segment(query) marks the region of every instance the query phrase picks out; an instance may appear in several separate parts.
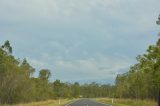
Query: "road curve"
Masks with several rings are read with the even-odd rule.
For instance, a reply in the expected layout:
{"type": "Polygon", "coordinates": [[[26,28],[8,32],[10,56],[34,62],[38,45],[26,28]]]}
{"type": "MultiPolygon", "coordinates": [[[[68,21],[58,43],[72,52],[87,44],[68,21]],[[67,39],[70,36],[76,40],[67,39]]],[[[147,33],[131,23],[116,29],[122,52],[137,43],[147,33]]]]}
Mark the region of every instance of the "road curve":
{"type": "Polygon", "coordinates": [[[80,100],[79,100],[75,102],[71,103],[67,105],[64,106],[110,106],[112,105],[102,104],[104,103],[99,103],[89,99],[82,99],[80,100]]]}

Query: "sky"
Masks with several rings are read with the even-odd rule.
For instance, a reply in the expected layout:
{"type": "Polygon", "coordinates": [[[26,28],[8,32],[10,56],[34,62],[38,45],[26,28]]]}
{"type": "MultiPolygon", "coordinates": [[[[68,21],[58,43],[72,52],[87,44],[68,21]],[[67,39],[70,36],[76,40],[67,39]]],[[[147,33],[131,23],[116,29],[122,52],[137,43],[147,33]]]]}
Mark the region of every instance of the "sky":
{"type": "Polygon", "coordinates": [[[160,12],[160,0],[0,0],[0,42],[1,46],[6,40],[9,40],[13,48],[13,55],[20,59],[26,58],[33,67],[36,68],[35,76],[38,76],[38,71],[41,69],[50,69],[52,73],[51,80],[52,81],[59,79],[65,82],[73,82],[88,83],[90,82],[107,83],[113,84],[117,74],[121,74],[127,72],[130,66],[134,65],[136,62],[136,56],[144,53],[149,45],[154,44],[158,38],[159,27],[155,23],[160,12]]]}

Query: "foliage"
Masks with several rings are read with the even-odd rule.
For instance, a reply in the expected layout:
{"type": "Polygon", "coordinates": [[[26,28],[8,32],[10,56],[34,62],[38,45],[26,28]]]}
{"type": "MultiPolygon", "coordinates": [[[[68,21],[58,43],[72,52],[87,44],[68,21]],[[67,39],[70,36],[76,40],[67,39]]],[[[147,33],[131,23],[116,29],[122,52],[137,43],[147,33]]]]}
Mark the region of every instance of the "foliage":
{"type": "Polygon", "coordinates": [[[0,49],[0,103],[5,104],[3,103],[8,103],[10,104],[15,103],[28,102],[44,100],[56,98],[58,99],[61,98],[68,98],[89,97],[102,97],[111,96],[111,92],[112,86],[108,85],[100,85],[96,83],[87,84],[81,85],[77,82],[73,84],[69,83],[64,83],[59,80],[57,80],[53,82],[49,82],[49,79],[51,75],[51,71],[47,69],[42,69],[39,71],[39,75],[37,78],[32,76],[34,75],[35,70],[28,62],[26,58],[21,61],[20,59],[16,59],[12,54],[12,48],[9,41],[6,41],[2,47],[0,49]]]}
{"type": "MultiPolygon", "coordinates": [[[[124,98],[143,99],[147,98],[152,99],[156,99],[158,95],[158,91],[160,88],[160,38],[155,45],[150,45],[147,50],[145,54],[137,56],[137,64],[133,65],[127,73],[117,75],[115,85],[110,85],[106,84],[102,85],[94,82],[89,84],[85,84],[81,85],[77,82],[73,84],[69,83],[64,83],[59,80],[53,82],[49,82],[49,77],[50,79],[51,74],[50,70],[46,69],[39,70],[39,77],[33,77],[35,70],[28,62],[27,59],[20,60],[15,58],[12,54],[12,48],[9,41],[6,41],[0,48],[0,103],[11,103],[29,102],[34,101],[45,100],[55,98],[55,99],[64,98],[71,98],[86,97],[90,98],[99,97],[111,97],[124,98]]],[[[157,23],[158,25],[160,21],[160,17],[159,16],[157,23]]]]}
{"type": "MultiPolygon", "coordinates": [[[[25,58],[22,62],[18,59],[14,59],[16,58],[11,54],[12,52],[12,48],[9,41],[6,41],[4,44],[0,49],[0,103],[10,103],[27,102],[41,100],[49,98],[52,90],[53,89],[49,90],[50,87],[48,82],[46,81],[42,81],[45,79],[37,78],[33,78],[32,75],[35,71],[35,69],[28,63],[26,59],[25,58]]],[[[46,77],[49,78],[49,76],[46,77]]]]}
{"type": "Polygon", "coordinates": [[[128,99],[113,99],[113,103],[112,101],[112,98],[97,98],[96,101],[99,102],[100,102],[108,104],[112,104],[112,106],[157,106],[157,103],[156,102],[152,100],[149,100],[145,99],[147,100],[142,100],[128,99]]]}
{"type": "MultiPolygon", "coordinates": [[[[126,98],[130,97],[131,98],[140,98],[142,99],[147,98],[156,99],[158,95],[158,92],[160,88],[160,39],[158,39],[157,43],[154,45],[150,45],[147,50],[143,55],[139,55],[137,58],[138,63],[131,67],[129,71],[129,72],[117,76],[116,81],[116,95],[114,96],[121,98],[121,97],[126,98]]],[[[160,17],[159,16],[157,23],[158,25],[160,21],[160,17]]]]}
{"type": "MultiPolygon", "coordinates": [[[[11,105],[1,105],[4,106],[59,106],[59,100],[46,100],[48,101],[44,101],[36,102],[26,103],[24,104],[25,103],[11,105]]],[[[65,106],[64,105],[74,101],[77,99],[60,99],[60,102],[61,106],[65,106]]]]}

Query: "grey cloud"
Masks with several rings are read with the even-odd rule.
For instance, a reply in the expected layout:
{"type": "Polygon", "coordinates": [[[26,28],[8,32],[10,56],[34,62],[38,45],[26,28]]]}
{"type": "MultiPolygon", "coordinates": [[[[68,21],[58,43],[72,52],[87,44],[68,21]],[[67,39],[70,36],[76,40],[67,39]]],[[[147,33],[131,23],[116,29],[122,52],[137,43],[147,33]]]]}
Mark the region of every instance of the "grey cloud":
{"type": "Polygon", "coordinates": [[[90,79],[94,80],[98,77],[103,77],[113,78],[118,73],[124,72],[131,63],[135,63],[135,59],[136,55],[143,53],[149,44],[153,44],[157,40],[158,29],[156,26],[155,22],[160,10],[159,6],[160,2],[159,0],[87,0],[25,0],[16,0],[12,1],[6,0],[0,0],[0,15],[1,13],[0,22],[0,43],[4,42],[4,40],[10,40],[13,46],[14,51],[14,55],[21,58],[28,57],[29,60],[37,70],[48,67],[52,70],[56,78],[61,78],[67,80],[71,77],[74,79],[84,77],[87,79],[86,75],[91,74],[90,79]],[[98,72],[102,72],[99,75],[98,72]]]}

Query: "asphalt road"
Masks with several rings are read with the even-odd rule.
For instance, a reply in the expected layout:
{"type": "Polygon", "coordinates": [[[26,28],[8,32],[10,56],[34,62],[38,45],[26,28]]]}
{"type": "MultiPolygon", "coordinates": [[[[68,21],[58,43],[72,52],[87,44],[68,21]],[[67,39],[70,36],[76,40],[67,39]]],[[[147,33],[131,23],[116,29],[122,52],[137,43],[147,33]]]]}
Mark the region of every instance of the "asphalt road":
{"type": "Polygon", "coordinates": [[[64,106],[110,106],[112,105],[102,104],[104,103],[99,103],[89,99],[83,99],[79,100],[70,104],[64,106]]]}

